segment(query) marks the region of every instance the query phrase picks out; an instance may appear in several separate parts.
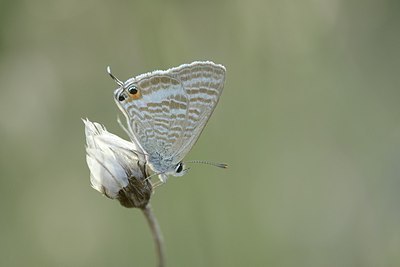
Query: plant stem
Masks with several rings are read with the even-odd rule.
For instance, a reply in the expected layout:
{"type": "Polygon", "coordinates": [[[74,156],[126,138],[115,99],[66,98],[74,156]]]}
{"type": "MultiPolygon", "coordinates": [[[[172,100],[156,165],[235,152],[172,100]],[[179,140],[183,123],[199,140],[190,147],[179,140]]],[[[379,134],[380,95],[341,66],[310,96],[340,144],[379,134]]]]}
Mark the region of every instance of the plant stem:
{"type": "Polygon", "coordinates": [[[158,222],[152,209],[150,204],[149,204],[144,208],[142,210],[146,218],[151,230],[155,244],[158,261],[158,267],[165,267],[165,255],[163,239],[161,231],[158,222]]]}

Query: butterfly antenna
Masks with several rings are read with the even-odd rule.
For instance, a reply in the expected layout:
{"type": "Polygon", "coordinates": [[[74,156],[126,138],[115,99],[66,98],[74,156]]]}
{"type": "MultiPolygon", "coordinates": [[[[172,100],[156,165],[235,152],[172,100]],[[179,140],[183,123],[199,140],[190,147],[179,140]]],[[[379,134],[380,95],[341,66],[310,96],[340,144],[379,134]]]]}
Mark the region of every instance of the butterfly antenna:
{"type": "Polygon", "coordinates": [[[224,163],[217,163],[201,160],[193,160],[191,161],[187,161],[184,163],[198,163],[210,165],[217,167],[226,169],[228,165],[224,163]]]}
{"type": "Polygon", "coordinates": [[[110,76],[119,86],[123,87],[124,83],[113,75],[111,72],[111,70],[110,66],[107,66],[107,72],[110,76]]]}

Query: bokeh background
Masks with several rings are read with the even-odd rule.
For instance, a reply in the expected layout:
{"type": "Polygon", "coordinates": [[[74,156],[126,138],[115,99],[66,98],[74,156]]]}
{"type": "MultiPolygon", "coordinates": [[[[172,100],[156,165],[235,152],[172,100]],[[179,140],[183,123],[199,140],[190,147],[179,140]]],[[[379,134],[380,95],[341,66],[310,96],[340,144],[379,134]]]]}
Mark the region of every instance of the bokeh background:
{"type": "Polygon", "coordinates": [[[116,122],[118,111],[111,97],[116,84],[105,73],[106,66],[111,65],[116,76],[123,80],[138,74],[156,69],[164,69],[197,60],[212,60],[227,67],[227,81],[221,100],[199,141],[187,158],[230,163],[227,171],[197,164],[185,177],[170,178],[167,184],[157,188],[151,202],[160,222],[166,242],[168,266],[400,266],[400,4],[397,0],[213,1],[86,1],[47,0],[40,1],[0,1],[0,266],[155,266],[155,256],[148,226],[139,210],[129,210],[102,196],[89,186],[89,173],[85,162],[83,117],[102,123],[112,132],[127,138],[116,122]]]}

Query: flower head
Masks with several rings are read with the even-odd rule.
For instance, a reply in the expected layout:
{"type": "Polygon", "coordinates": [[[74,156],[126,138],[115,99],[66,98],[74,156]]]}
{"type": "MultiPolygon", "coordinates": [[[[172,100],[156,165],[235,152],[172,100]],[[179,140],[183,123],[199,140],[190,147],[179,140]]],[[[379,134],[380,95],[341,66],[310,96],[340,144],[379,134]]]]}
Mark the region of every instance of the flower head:
{"type": "Polygon", "coordinates": [[[113,134],[107,131],[105,127],[87,119],[83,121],[85,125],[86,145],[86,158],[90,173],[90,181],[92,187],[106,196],[112,199],[118,199],[123,206],[143,208],[148,204],[152,193],[152,184],[145,178],[148,177],[145,162],[141,161],[141,157],[136,153],[137,149],[134,143],[128,142],[113,134]]]}

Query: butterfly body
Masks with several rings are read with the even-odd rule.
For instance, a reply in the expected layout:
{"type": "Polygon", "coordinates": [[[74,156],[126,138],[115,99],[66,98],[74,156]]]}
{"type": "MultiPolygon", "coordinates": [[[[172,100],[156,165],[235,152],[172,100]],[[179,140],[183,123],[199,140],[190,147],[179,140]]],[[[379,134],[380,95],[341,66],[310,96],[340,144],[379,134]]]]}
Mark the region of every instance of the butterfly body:
{"type": "Polygon", "coordinates": [[[225,67],[208,61],[201,62],[197,61],[192,63],[169,69],[165,71],[155,71],[137,76],[128,80],[124,83],[120,82],[120,87],[115,90],[114,98],[118,106],[127,119],[128,129],[128,134],[143,155],[149,167],[158,174],[161,181],[165,182],[168,175],[181,176],[186,172],[182,163],[183,159],[193,146],[204,128],[216,105],[222,92],[225,79],[225,67]]]}

